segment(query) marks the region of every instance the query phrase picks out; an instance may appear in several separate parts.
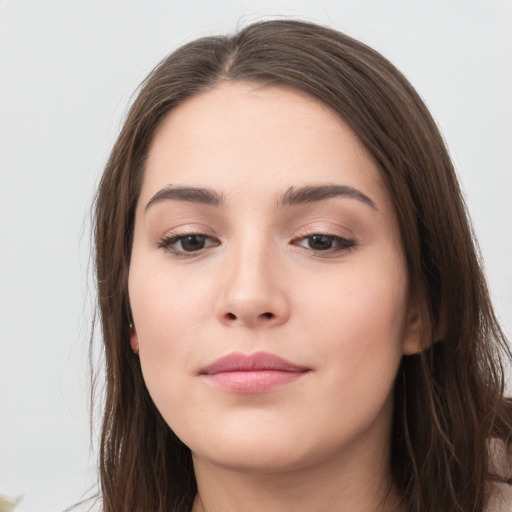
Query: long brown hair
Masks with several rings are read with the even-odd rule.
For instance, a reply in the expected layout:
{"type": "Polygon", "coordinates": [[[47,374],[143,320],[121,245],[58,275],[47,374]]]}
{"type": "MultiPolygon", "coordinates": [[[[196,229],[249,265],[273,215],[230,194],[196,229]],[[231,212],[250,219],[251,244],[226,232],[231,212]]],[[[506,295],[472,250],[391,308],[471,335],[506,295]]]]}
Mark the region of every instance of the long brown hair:
{"type": "Polygon", "coordinates": [[[165,59],[143,83],[106,165],[97,196],[95,232],[97,283],[105,354],[106,394],[100,450],[100,472],[104,512],[181,512],[190,510],[197,489],[189,450],[170,430],[155,407],[145,387],[138,359],[130,349],[130,311],[127,288],[135,209],[141,186],[148,147],[161,120],[179,104],[225,81],[244,81],[295,88],[320,100],[344,118],[379,165],[398,218],[414,300],[423,306],[425,325],[425,349],[420,355],[404,356],[396,379],[390,472],[408,512],[483,511],[493,482],[510,475],[494,475],[490,469],[489,440],[496,437],[508,443],[512,426],[511,404],[504,397],[503,360],[512,357],[493,310],[455,173],[442,138],[427,108],[410,84],[393,65],[371,48],[332,29],[300,21],[278,20],[252,24],[233,36],[206,37],[185,45],[165,59]]]}

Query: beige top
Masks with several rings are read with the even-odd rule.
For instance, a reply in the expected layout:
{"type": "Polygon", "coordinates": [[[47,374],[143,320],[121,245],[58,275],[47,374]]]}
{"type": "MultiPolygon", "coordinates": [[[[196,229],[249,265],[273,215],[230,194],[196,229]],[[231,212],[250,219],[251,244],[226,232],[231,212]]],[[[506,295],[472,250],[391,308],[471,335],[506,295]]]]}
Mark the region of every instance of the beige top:
{"type": "Polygon", "coordinates": [[[488,507],[486,510],[488,512],[512,512],[512,486],[504,484],[495,484],[495,491],[491,497],[488,507]]]}
{"type": "MultiPolygon", "coordinates": [[[[491,463],[494,471],[499,475],[510,477],[512,476],[512,446],[506,447],[505,443],[500,440],[493,439],[489,444],[490,452],[493,456],[491,463]]],[[[508,485],[503,483],[495,483],[493,492],[486,512],[512,512],[512,485],[508,485]]]]}

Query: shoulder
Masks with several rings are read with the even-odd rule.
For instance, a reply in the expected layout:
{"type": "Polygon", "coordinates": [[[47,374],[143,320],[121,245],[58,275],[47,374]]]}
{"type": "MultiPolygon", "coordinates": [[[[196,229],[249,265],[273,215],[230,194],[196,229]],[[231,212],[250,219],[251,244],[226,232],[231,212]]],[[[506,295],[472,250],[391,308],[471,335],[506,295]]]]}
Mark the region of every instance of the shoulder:
{"type": "Polygon", "coordinates": [[[485,512],[512,512],[512,486],[507,484],[501,483],[494,483],[492,493],[487,507],[485,512]]]}
{"type": "MultiPolygon", "coordinates": [[[[494,439],[489,442],[490,466],[490,472],[504,478],[511,478],[512,474],[512,445],[508,445],[502,440],[494,439]]],[[[512,512],[512,485],[502,482],[496,481],[492,483],[492,491],[488,507],[485,512],[512,512]]]]}

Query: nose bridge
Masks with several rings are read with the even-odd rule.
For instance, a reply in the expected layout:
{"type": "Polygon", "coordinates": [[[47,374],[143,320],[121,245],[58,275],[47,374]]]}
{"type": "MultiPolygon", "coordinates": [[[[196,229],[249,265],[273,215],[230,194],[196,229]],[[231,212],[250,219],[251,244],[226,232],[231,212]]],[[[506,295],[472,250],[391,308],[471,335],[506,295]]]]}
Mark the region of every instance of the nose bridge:
{"type": "Polygon", "coordinates": [[[239,297],[255,298],[259,297],[261,300],[271,292],[273,265],[269,253],[269,248],[258,246],[254,247],[254,244],[242,246],[234,258],[232,265],[232,272],[231,293],[239,297]]]}
{"type": "Polygon", "coordinates": [[[225,263],[228,267],[225,276],[219,313],[223,322],[251,325],[274,325],[284,322],[288,317],[289,311],[287,297],[280,277],[278,252],[269,239],[265,236],[252,233],[246,231],[229,250],[229,257],[225,263]]]}

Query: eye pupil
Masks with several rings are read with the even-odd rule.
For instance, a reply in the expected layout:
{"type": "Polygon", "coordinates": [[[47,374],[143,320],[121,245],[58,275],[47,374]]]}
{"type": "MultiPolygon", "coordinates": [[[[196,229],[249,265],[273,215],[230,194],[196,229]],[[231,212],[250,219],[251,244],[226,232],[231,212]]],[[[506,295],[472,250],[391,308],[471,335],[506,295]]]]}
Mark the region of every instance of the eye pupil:
{"type": "Polygon", "coordinates": [[[183,250],[190,252],[200,250],[204,248],[205,244],[205,237],[202,235],[189,235],[181,238],[181,245],[183,250]]]}
{"type": "Polygon", "coordinates": [[[328,235],[316,234],[318,235],[313,235],[309,237],[309,245],[311,249],[320,250],[327,250],[332,248],[333,242],[333,237],[328,235]]]}

